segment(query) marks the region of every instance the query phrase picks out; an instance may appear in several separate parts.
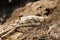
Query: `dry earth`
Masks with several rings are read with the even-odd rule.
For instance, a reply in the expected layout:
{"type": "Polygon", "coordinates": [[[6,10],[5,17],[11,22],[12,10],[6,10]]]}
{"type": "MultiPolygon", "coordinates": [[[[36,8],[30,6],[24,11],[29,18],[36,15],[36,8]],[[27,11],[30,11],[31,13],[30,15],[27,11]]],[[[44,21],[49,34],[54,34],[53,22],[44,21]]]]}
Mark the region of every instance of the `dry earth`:
{"type": "MultiPolygon", "coordinates": [[[[60,0],[39,0],[34,2],[29,2],[24,5],[23,7],[21,7],[19,6],[14,9],[11,15],[10,18],[7,18],[6,22],[4,24],[0,24],[0,38],[1,38],[1,40],[60,40],[60,0]],[[41,16],[47,16],[48,17],[48,19],[44,19],[44,21],[41,22],[37,21],[37,23],[41,23],[41,25],[38,25],[36,27],[32,25],[27,27],[27,26],[24,26],[24,27],[23,26],[19,28],[14,29],[12,25],[14,25],[17,22],[15,20],[19,20],[19,18],[21,18],[21,17],[25,17],[30,15],[35,15],[35,16],[38,16],[41,17],[41,16]],[[8,30],[5,32],[4,30],[8,30]],[[9,30],[9,29],[11,29],[9,30]],[[31,26],[32,26],[32,27],[31,26]],[[10,31],[11,31],[11,32],[10,31]],[[2,33],[3,32],[3,33],[2,33]],[[9,33],[10,32],[10,33],[9,33]]],[[[27,23],[27,25],[30,25],[27,23]]],[[[22,24],[20,24],[21,26],[22,24]]],[[[23,24],[25,24],[23,23],[23,24]]],[[[4,11],[5,12],[5,11],[4,11]]],[[[38,19],[37,19],[38,20],[38,19]]],[[[23,21],[23,20],[22,21],[23,21]]],[[[16,24],[17,25],[17,24],[16,24]]]]}

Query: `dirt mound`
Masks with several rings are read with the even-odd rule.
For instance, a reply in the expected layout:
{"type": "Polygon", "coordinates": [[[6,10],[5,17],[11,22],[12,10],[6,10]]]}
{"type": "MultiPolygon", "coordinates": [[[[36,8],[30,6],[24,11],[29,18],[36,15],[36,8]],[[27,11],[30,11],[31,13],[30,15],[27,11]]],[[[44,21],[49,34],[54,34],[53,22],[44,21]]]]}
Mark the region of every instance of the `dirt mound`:
{"type": "MultiPolygon", "coordinates": [[[[60,33],[60,1],[58,0],[37,0],[39,1],[35,1],[31,2],[31,1],[26,3],[26,5],[25,3],[23,7],[20,7],[20,6],[10,9],[14,11],[11,12],[11,14],[9,14],[10,10],[8,13],[10,16],[10,18],[8,18],[7,19],[5,23],[0,25],[0,36],[1,40],[60,40],[60,35],[59,37],[60,33]],[[16,21],[15,22],[15,20],[16,20],[16,21]]],[[[1,17],[4,18],[4,17],[5,16],[1,17]]],[[[5,10],[4,12],[6,12],[5,10]]],[[[6,16],[8,17],[8,15],[6,16]]],[[[6,10],[7,10],[7,9],[6,8],[6,10]]]]}

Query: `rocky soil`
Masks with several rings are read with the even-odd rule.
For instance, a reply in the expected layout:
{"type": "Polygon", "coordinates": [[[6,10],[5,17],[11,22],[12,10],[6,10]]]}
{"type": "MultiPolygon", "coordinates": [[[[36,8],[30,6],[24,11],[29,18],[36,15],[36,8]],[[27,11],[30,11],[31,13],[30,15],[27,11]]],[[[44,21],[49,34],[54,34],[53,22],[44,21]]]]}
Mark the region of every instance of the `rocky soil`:
{"type": "Polygon", "coordinates": [[[0,8],[0,40],[60,40],[60,0],[43,0],[31,1],[32,0],[25,2],[22,4],[21,3],[15,7],[14,6],[12,7],[0,8]]]}

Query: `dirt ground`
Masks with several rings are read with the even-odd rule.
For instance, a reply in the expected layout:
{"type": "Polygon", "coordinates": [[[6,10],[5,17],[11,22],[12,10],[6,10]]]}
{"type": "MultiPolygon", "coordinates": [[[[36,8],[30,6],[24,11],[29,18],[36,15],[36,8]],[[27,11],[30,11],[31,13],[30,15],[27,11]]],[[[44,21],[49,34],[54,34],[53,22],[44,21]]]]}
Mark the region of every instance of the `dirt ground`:
{"type": "MultiPolygon", "coordinates": [[[[7,19],[6,22],[4,24],[0,24],[0,38],[1,40],[60,40],[60,23],[59,22],[60,22],[60,0],[38,0],[33,2],[28,2],[25,5],[20,7],[20,6],[17,6],[18,7],[12,8],[13,9],[14,9],[13,12],[11,12],[10,17],[8,18],[7,19]],[[32,27],[31,26],[28,26],[28,27],[25,26],[24,27],[23,26],[19,28],[16,29],[11,29],[13,27],[12,24],[15,24],[16,22],[15,20],[19,20],[19,18],[21,18],[21,17],[25,17],[30,15],[38,16],[41,17],[41,16],[47,16],[48,17],[48,19],[44,19],[44,21],[43,22],[41,22],[41,25],[38,25],[36,27],[35,26],[32,26],[32,27]],[[4,30],[9,29],[12,30],[11,32],[8,30],[5,33],[4,30]],[[51,27],[51,30],[50,30],[50,27],[51,27]],[[52,26],[54,26],[52,27],[52,26]],[[55,26],[57,26],[55,27],[55,26]],[[48,32],[50,32],[48,33],[48,32]],[[56,24],[56,25],[55,25],[56,24]],[[49,30],[50,30],[50,31],[49,30]],[[3,33],[2,33],[3,32],[3,33]],[[10,32],[10,33],[9,33],[10,32]]],[[[9,15],[6,16],[8,17],[9,15]]],[[[3,13],[5,13],[5,11],[3,13]]],[[[37,23],[39,23],[39,21],[37,23]]],[[[9,14],[9,12],[8,13],[9,14]]],[[[20,4],[21,5],[21,4],[20,4]]],[[[38,19],[37,19],[38,20],[38,19]]],[[[23,20],[22,21],[23,21],[23,20]]],[[[20,24],[21,25],[21,24],[20,24]]],[[[28,25],[28,24],[27,24],[28,25]]]]}

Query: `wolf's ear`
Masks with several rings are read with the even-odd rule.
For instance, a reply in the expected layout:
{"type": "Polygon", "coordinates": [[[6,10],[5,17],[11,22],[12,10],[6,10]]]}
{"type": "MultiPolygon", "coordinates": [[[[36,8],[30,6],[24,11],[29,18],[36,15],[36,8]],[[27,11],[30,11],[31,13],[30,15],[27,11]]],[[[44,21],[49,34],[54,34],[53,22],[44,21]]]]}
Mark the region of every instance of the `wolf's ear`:
{"type": "Polygon", "coordinates": [[[13,0],[9,0],[9,3],[13,2],[11,1],[13,0]]]}

